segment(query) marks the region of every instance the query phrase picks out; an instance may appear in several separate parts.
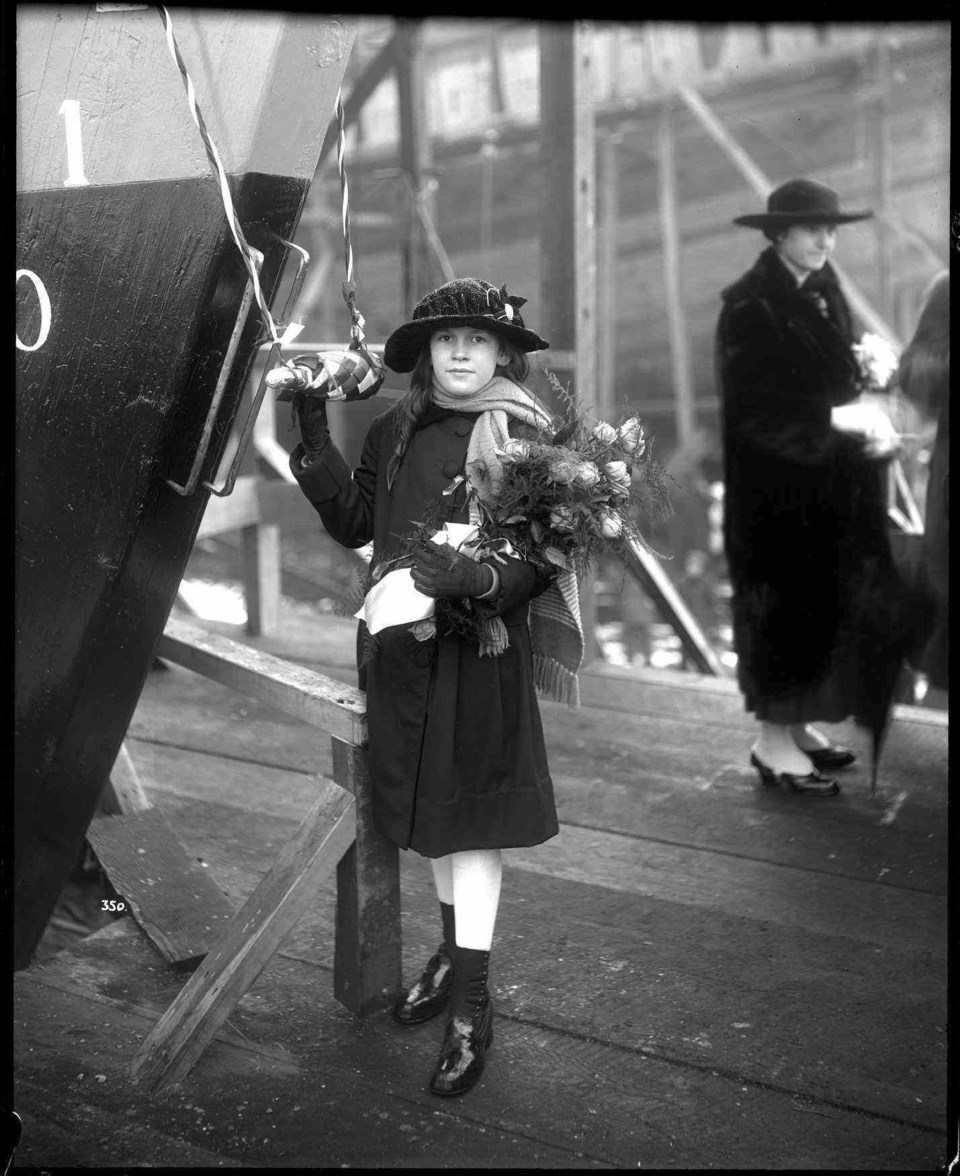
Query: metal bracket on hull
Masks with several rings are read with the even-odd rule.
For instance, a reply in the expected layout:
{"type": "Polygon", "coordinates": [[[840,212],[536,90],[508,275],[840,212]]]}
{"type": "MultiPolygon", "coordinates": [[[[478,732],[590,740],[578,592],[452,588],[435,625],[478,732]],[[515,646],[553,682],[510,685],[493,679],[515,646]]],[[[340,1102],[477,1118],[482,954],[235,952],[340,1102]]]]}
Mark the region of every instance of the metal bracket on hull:
{"type": "MultiPolygon", "coordinates": [[[[242,429],[232,463],[221,487],[217,488],[210,481],[204,481],[203,486],[216,496],[221,497],[227,496],[232,492],[246,451],[253,433],[255,422],[267,388],[266,377],[280,355],[280,342],[275,342],[265,361],[256,394],[242,429]]],[[[281,322],[286,323],[290,312],[299,296],[310,259],[306,250],[290,241],[284,240],[283,245],[289,250],[295,249],[299,254],[298,267],[281,316],[281,322]]]]}
{"type": "MultiPolygon", "coordinates": [[[[187,481],[182,485],[169,478],[166,483],[182,497],[194,493],[200,477],[200,471],[208,451],[217,415],[236,357],[240,341],[254,297],[253,281],[248,278],[245,290],[212,398],[198,446],[187,481]]],[[[264,255],[257,250],[251,249],[257,271],[262,267],[264,255]]]]}
{"type": "MultiPolygon", "coordinates": [[[[184,485],[167,478],[167,484],[181,496],[193,494],[200,480],[200,473],[208,452],[215,423],[230,374],[236,359],[240,341],[255,295],[252,279],[248,279],[235,324],[221,368],[188,479],[184,485]]],[[[256,395],[243,427],[230,469],[222,486],[218,488],[208,481],[202,482],[203,486],[216,496],[222,497],[231,494],[252,434],[256,418],[266,390],[265,377],[279,351],[279,344],[275,343],[268,356],[256,395]]],[[[306,250],[290,241],[282,240],[284,247],[299,253],[298,268],[280,320],[284,322],[300,293],[310,258],[306,250]]],[[[257,272],[261,270],[265,256],[259,251],[251,248],[257,272]]]]}

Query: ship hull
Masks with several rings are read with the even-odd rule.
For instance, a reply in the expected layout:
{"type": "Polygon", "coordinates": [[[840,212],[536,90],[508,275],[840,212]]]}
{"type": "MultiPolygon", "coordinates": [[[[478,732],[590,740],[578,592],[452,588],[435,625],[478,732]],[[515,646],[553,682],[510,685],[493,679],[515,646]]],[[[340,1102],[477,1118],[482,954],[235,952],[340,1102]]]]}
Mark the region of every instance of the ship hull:
{"type": "MultiPolygon", "coordinates": [[[[91,182],[77,186],[44,184],[18,193],[17,264],[16,577],[14,967],[28,963],[66,877],[82,849],[86,829],[122,742],[186,566],[208,496],[204,489],[182,497],[167,483],[187,481],[248,280],[210,168],[197,169],[191,140],[191,160],[177,172],[176,160],[147,158],[138,177],[109,182],[109,169],[84,161],[91,182]]],[[[246,165],[263,155],[256,132],[247,136],[244,156],[231,158],[230,185],[237,214],[250,245],[264,253],[261,283],[268,303],[277,288],[306,193],[350,45],[339,39],[320,85],[316,58],[303,57],[305,100],[315,104],[309,144],[292,141],[286,174],[272,142],[270,173],[246,165]]],[[[228,379],[201,479],[212,479],[238,407],[263,323],[254,305],[228,379]]],[[[243,116],[276,127],[262,107],[271,100],[263,77],[284,67],[282,28],[259,73],[250,72],[250,89],[262,106],[243,116]]],[[[222,50],[224,68],[244,31],[218,24],[208,43],[222,50]]],[[[156,29],[143,23],[140,47],[166,51],[155,10],[156,29]]],[[[176,68],[161,55],[157,63],[169,88],[171,66],[181,106],[187,103],[176,68]]],[[[39,38],[45,27],[34,20],[29,29],[39,38]]],[[[193,36],[206,32],[194,16],[193,36]]],[[[61,84],[47,72],[46,86],[61,84]]]]}

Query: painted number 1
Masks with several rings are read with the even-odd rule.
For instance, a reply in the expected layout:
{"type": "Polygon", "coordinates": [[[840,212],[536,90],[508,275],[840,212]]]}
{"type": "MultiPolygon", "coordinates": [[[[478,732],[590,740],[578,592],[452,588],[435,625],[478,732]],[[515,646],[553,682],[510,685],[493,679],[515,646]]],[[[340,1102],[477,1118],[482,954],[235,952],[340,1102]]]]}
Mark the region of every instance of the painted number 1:
{"type": "Polygon", "coordinates": [[[79,101],[74,99],[67,99],[62,102],[59,112],[64,118],[66,135],[68,171],[64,186],[82,186],[90,184],[84,173],[79,101]]]}

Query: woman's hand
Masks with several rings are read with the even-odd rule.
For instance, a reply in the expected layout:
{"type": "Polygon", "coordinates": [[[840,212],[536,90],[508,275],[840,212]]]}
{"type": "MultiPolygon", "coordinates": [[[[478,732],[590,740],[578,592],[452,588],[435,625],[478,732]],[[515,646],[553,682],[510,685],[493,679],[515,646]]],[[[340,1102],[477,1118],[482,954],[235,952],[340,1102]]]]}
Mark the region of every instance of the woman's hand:
{"type": "Polygon", "coordinates": [[[449,545],[426,542],[416,549],[411,573],[414,585],[423,594],[434,598],[449,597],[479,597],[491,590],[495,581],[495,575],[491,568],[462,554],[449,545]]]}
{"type": "Polygon", "coordinates": [[[866,456],[879,460],[885,460],[894,457],[901,448],[900,438],[889,418],[879,407],[870,402],[858,401],[851,404],[838,406],[832,409],[831,422],[833,427],[844,434],[857,437],[862,440],[866,456]]]}

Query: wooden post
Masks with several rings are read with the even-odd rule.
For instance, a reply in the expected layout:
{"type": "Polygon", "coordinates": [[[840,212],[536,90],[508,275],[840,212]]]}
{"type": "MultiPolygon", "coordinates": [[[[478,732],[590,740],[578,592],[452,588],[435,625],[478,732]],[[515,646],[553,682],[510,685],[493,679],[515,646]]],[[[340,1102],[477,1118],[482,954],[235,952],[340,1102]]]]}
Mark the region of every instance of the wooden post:
{"type": "Polygon", "coordinates": [[[388,1005],[401,985],[399,850],[373,827],[367,747],[332,737],[333,775],[336,782],[354,794],[356,803],[356,840],[337,865],[336,933],[334,963],[334,993],[337,999],[358,1016],[388,1005]]]}
{"type": "Polygon", "coordinates": [[[425,169],[429,166],[429,147],[426,128],[420,22],[401,20],[398,25],[397,71],[400,143],[400,167],[409,180],[410,191],[403,206],[403,227],[401,236],[402,292],[404,312],[409,312],[422,295],[426,293],[429,273],[425,255],[424,229],[416,210],[416,201],[422,189],[425,169]]]}
{"type": "Polygon", "coordinates": [[[574,302],[575,262],[572,244],[574,231],[574,186],[572,178],[573,148],[573,34],[571,25],[545,22],[539,26],[540,160],[543,198],[540,220],[540,252],[541,294],[539,310],[540,330],[551,341],[551,350],[573,351],[575,344],[575,306],[574,302]]]}
{"type": "MultiPolygon", "coordinates": [[[[281,592],[280,529],[276,524],[264,525],[258,522],[240,528],[243,590],[247,615],[246,632],[254,637],[276,632],[279,623],[279,608],[281,592]]],[[[272,397],[268,395],[264,400],[254,426],[253,443],[247,451],[241,464],[243,475],[255,479],[254,486],[262,480],[258,462],[265,449],[270,453],[271,464],[277,463],[273,449],[279,449],[275,439],[275,405],[272,397]]],[[[245,391],[246,407],[251,404],[256,392],[255,374],[260,370],[265,357],[259,357],[245,391]]]]}
{"type": "MultiPolygon", "coordinates": [[[[587,406],[597,406],[597,364],[595,166],[593,80],[594,69],[592,34],[584,21],[568,24],[542,24],[539,29],[541,134],[540,159],[544,198],[541,222],[541,324],[554,347],[575,351],[574,390],[587,406]]],[[[581,585],[581,610],[585,641],[585,659],[590,662],[596,655],[594,577],[588,573],[581,585]]]]}
{"type": "Polygon", "coordinates": [[[889,116],[890,71],[889,64],[889,47],[885,33],[882,29],[877,32],[876,45],[876,69],[877,97],[875,105],[875,157],[877,192],[875,225],[877,246],[878,296],[881,313],[888,319],[891,315],[893,306],[891,282],[891,235],[887,215],[891,209],[890,195],[891,189],[891,162],[889,116]]]}
{"type": "Polygon", "coordinates": [[[252,636],[267,635],[276,632],[279,622],[280,578],[280,529],[278,525],[255,524],[241,529],[243,580],[247,616],[246,632],[252,636]]]}
{"type": "Polygon", "coordinates": [[[616,131],[603,136],[599,143],[599,243],[597,277],[598,326],[597,335],[597,411],[601,419],[609,420],[616,416],[616,369],[618,290],[617,286],[618,266],[617,242],[619,178],[618,150],[622,138],[616,131]]]}
{"type": "Polygon", "coordinates": [[[659,111],[658,145],[659,209],[661,230],[664,288],[668,321],[678,446],[685,448],[691,443],[695,428],[695,410],[690,360],[680,281],[680,246],[677,209],[675,156],[671,98],[664,95],[659,111]]]}

